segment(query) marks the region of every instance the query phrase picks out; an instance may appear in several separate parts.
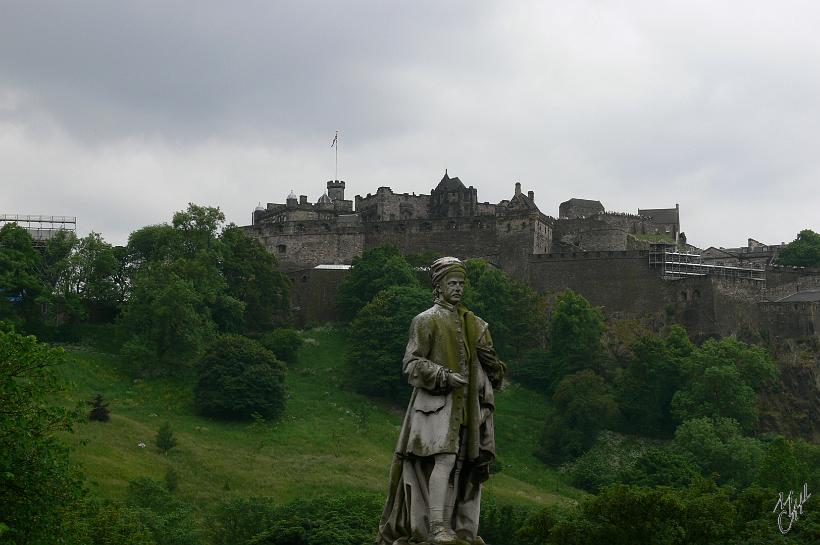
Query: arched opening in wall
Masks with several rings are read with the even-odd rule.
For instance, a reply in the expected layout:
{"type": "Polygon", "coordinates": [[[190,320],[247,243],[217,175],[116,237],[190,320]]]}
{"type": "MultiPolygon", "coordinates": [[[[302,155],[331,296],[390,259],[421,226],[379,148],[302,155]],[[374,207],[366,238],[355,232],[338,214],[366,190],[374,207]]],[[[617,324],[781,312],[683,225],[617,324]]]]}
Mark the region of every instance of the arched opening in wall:
{"type": "Polygon", "coordinates": [[[282,244],[278,244],[280,245],[277,245],[277,252],[281,254],[287,253],[286,252],[287,248],[286,245],[282,244]]]}
{"type": "Polygon", "coordinates": [[[302,283],[306,283],[308,280],[308,276],[306,275],[302,275],[301,280],[302,283]]]}
{"type": "Polygon", "coordinates": [[[527,222],[522,222],[521,225],[522,229],[526,228],[527,226],[527,222]]]}

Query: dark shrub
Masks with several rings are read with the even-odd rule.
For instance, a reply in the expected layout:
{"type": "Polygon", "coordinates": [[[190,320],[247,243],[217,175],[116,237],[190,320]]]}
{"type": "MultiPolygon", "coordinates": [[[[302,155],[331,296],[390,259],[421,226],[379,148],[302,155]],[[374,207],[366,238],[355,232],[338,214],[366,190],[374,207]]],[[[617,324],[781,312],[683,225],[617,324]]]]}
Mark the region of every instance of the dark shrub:
{"type": "Polygon", "coordinates": [[[254,412],[268,418],[278,417],[285,407],[285,365],[277,359],[273,353],[256,342],[247,338],[235,335],[226,335],[218,338],[207,349],[198,366],[198,380],[194,389],[196,408],[201,415],[222,418],[248,420],[254,412]]]}

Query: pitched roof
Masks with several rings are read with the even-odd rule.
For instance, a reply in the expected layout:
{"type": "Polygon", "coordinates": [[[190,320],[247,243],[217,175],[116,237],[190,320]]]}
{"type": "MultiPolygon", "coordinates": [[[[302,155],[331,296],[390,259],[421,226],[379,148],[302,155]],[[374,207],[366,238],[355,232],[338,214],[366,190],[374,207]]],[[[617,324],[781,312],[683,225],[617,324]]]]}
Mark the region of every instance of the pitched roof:
{"type": "Polygon", "coordinates": [[[777,302],[820,302],[820,290],[816,289],[811,289],[798,292],[781,299],[777,302]]]}
{"type": "Polygon", "coordinates": [[[445,174],[436,188],[436,191],[457,191],[464,190],[465,187],[458,177],[450,178],[446,170],[445,169],[445,174]]]}

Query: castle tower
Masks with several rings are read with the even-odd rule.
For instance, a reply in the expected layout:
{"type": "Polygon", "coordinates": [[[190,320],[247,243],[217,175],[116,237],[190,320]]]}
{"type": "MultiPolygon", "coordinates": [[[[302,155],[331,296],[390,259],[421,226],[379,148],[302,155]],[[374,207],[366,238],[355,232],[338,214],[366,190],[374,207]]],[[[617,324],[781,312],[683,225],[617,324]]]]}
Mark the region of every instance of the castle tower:
{"type": "Polygon", "coordinates": [[[330,198],[334,201],[340,201],[344,200],[345,182],[340,180],[332,180],[327,182],[327,193],[330,198]]]}

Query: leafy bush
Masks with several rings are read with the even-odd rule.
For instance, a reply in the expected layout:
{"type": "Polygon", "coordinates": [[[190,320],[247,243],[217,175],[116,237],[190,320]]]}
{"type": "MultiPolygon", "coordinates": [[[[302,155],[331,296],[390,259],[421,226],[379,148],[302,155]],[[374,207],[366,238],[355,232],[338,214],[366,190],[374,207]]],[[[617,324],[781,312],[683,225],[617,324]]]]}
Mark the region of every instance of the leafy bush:
{"type": "Polygon", "coordinates": [[[603,379],[590,369],[566,376],[559,384],[553,397],[554,411],[548,418],[543,431],[537,456],[548,464],[557,465],[580,455],[592,446],[600,430],[610,427],[618,418],[618,406],[608,386],[603,379]]]}
{"type": "Polygon", "coordinates": [[[298,350],[304,344],[304,340],[300,333],[293,329],[282,328],[284,329],[275,329],[262,336],[260,343],[269,350],[280,360],[289,364],[295,363],[298,350]]]}
{"type": "Polygon", "coordinates": [[[645,442],[624,436],[608,431],[602,431],[598,436],[593,447],[574,461],[566,465],[563,469],[568,473],[573,486],[595,493],[605,486],[612,484],[621,480],[623,475],[634,467],[639,459],[648,448],[645,442]]]}
{"type": "Polygon", "coordinates": [[[201,541],[200,531],[189,505],[173,496],[161,482],[148,478],[140,478],[130,481],[126,489],[125,502],[127,506],[135,509],[141,524],[147,528],[157,545],[199,545],[201,541]]]}
{"type": "Polygon", "coordinates": [[[255,412],[269,419],[278,417],[285,408],[285,365],[276,358],[273,353],[254,341],[237,335],[225,335],[217,338],[208,348],[199,363],[197,371],[198,379],[194,389],[196,407],[199,413],[208,416],[232,419],[249,420],[255,412]]]}
{"type": "Polygon", "coordinates": [[[684,455],[669,447],[654,447],[647,450],[639,456],[632,467],[628,469],[620,476],[620,480],[627,484],[652,487],[657,486],[686,487],[701,475],[700,468],[692,461],[690,456],[684,455]]]}
{"type": "Polygon", "coordinates": [[[376,494],[354,494],[346,496],[320,498],[308,500],[298,500],[275,509],[269,526],[266,531],[247,541],[247,545],[361,545],[375,542],[376,532],[380,515],[383,507],[383,496],[376,494]]]}
{"type": "Polygon", "coordinates": [[[205,520],[208,542],[212,545],[237,545],[246,543],[252,538],[265,532],[277,522],[276,506],[271,498],[251,497],[253,498],[231,498],[219,504],[205,520]]]}
{"type": "Polygon", "coordinates": [[[492,496],[485,495],[482,499],[479,527],[479,534],[486,542],[495,545],[520,545],[520,540],[515,535],[534,510],[530,508],[505,504],[499,505],[492,496]]]}

